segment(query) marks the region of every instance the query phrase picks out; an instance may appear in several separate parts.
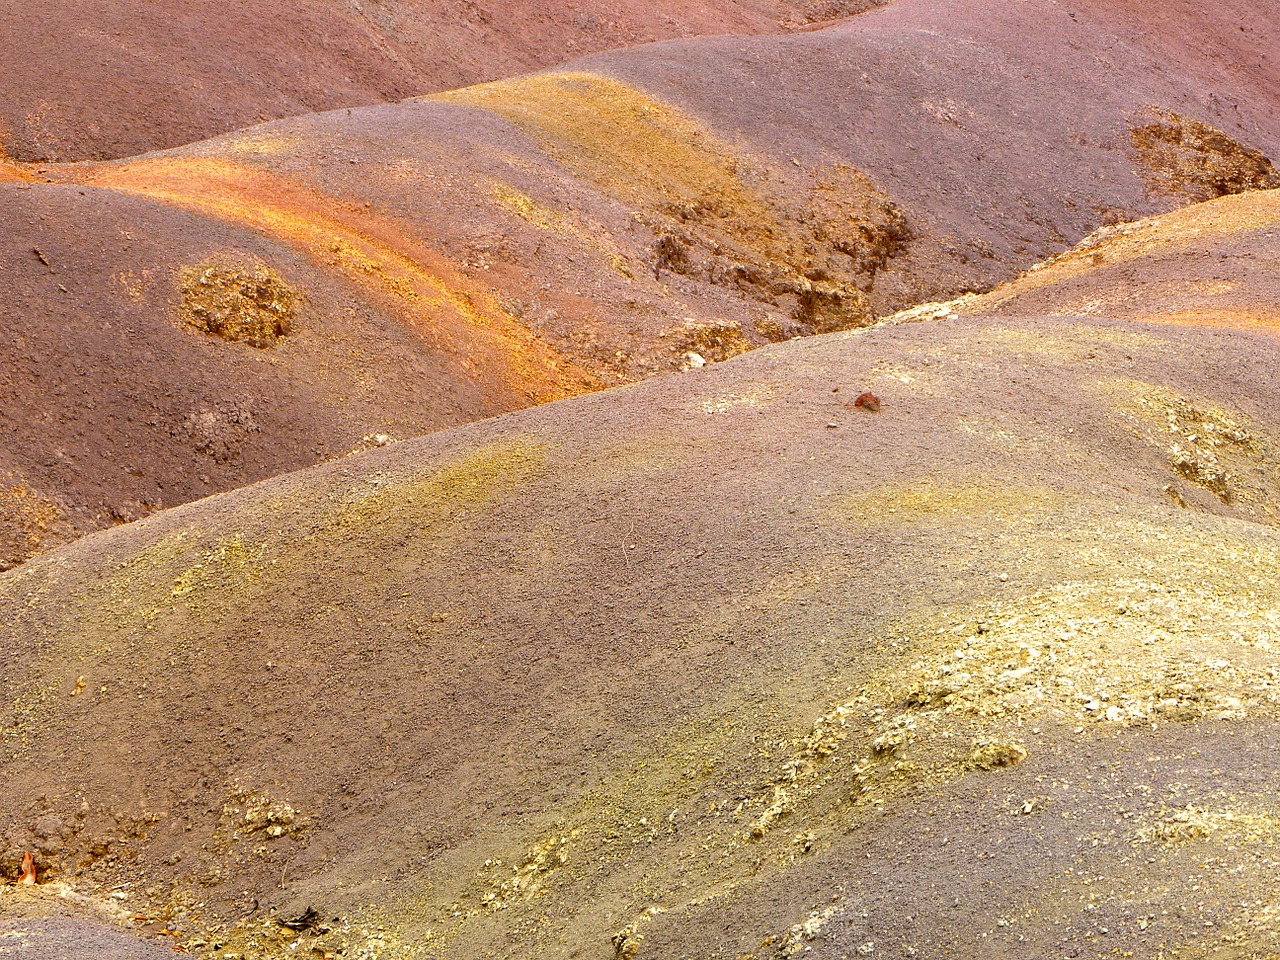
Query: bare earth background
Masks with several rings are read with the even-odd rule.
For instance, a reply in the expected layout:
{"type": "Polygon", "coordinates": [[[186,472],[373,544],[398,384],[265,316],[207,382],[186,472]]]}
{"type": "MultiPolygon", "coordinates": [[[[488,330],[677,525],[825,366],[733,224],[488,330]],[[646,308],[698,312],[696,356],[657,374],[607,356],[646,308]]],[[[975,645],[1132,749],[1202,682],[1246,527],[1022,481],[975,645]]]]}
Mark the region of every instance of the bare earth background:
{"type": "Polygon", "coordinates": [[[0,519],[1,874],[15,880],[23,851],[36,853],[40,884],[0,887],[0,958],[443,957],[1271,957],[1280,954],[1276,724],[1280,698],[1280,424],[1276,412],[1280,223],[1274,19],[1258,0],[1148,8],[1100,1],[899,0],[865,11],[828,4],[622,5],[571,14],[529,5],[377,6],[247,4],[159,15],[68,9],[72,34],[55,37],[25,12],[1,36],[25,52],[23,82],[3,81],[10,159],[0,163],[0,519]],[[139,90],[111,112],[83,90],[139,90]],[[61,105],[40,128],[25,119],[41,98],[61,105]]]}

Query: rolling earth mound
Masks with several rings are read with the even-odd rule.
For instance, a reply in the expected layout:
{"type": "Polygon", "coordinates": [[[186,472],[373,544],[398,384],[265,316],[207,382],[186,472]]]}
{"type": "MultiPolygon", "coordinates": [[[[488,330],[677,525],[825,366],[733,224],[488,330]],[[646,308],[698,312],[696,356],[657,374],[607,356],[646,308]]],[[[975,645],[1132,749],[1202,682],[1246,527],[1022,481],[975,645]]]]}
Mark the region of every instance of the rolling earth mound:
{"type": "Polygon", "coordinates": [[[561,360],[449,267],[400,239],[355,238],[340,209],[317,218],[328,242],[319,263],[278,240],[231,224],[101,189],[0,184],[5,288],[0,317],[8,335],[0,349],[4,417],[0,422],[0,569],[81,533],[350,452],[593,388],[596,380],[561,360]],[[356,271],[367,280],[362,286],[343,279],[356,271]]]}
{"type": "Polygon", "coordinates": [[[987,289],[1105,224],[1280,183],[1267,155],[1278,141],[1272,67],[1253,32],[1230,31],[1223,17],[1188,9],[1176,24],[1139,36],[1129,6],[903,0],[824,29],[777,36],[673,41],[581,60],[562,69],[398,103],[287,119],[173,150],[105,164],[0,164],[5,324],[20,334],[5,343],[6,439],[0,454],[0,516],[9,519],[0,564],[10,565],[79,533],[339,455],[378,437],[401,438],[593,389],[726,359],[767,343],[865,325],[907,306],[987,289]],[[1223,52],[1239,41],[1240,68],[1210,76],[1190,55],[1196,36],[1223,52]]]}
{"type": "Polygon", "coordinates": [[[578,4],[499,0],[377,0],[370,2],[243,0],[210,6],[162,0],[139,6],[104,0],[55,0],[39,5],[9,5],[0,37],[0,151],[23,160],[59,161],[121,157],[194,141],[272,118],[398,99],[539,69],[590,52],[655,40],[703,34],[779,32],[875,7],[877,0],[759,0],[714,4],[672,0],[642,3],[631,0],[578,4]]]}
{"type": "Polygon", "coordinates": [[[983,297],[973,298],[961,308],[1005,313],[1048,312],[1059,314],[1092,315],[1274,333],[1280,320],[1276,310],[1280,288],[1273,266],[1273,253],[1280,224],[1280,189],[1253,193],[1246,202],[1216,201],[1194,205],[1159,218],[1100,230],[1078,246],[983,297]]]}
{"type": "MultiPolygon", "coordinates": [[[[29,917],[114,923],[207,957],[703,957],[988,956],[1266,957],[1280,949],[1276,721],[1280,705],[1277,348],[1273,329],[1178,320],[1157,284],[1144,313],[1014,311],[1011,300],[767,347],[722,364],[526,410],[285,475],[84,538],[0,576],[3,703],[5,870],[34,849],[42,884],[4,892],[29,917]]],[[[1129,261],[1164,278],[1175,249],[1191,265],[1239,243],[1274,258],[1276,240],[1265,231],[1275,194],[1258,191],[1134,227],[1149,256],[1129,261]]],[[[1241,298],[1262,272],[1218,266],[1241,298]]],[[[1092,266],[1071,274],[1069,291],[1081,298],[1092,266]]],[[[1103,260],[1097,290],[1113,288],[1103,260]]]]}

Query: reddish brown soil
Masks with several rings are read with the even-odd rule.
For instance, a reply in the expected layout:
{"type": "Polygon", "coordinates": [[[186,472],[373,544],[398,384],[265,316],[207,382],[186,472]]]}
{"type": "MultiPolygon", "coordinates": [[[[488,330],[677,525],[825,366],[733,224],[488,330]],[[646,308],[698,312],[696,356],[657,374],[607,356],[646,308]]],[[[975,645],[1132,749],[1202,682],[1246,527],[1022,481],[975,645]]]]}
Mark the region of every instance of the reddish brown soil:
{"type": "MultiPolygon", "coordinates": [[[[1233,103],[1248,93],[1263,97],[1269,61],[1253,59],[1255,38],[1242,35],[1248,71],[1207,77],[1183,55],[1197,22],[1190,12],[1158,49],[1131,36],[1128,13],[1054,5],[905,0],[833,28],[785,36],[671,42],[598,57],[554,73],[419,101],[295,118],[160,155],[116,164],[5,168],[4,322],[20,334],[5,343],[6,432],[0,468],[80,532],[338,455],[375,433],[404,437],[825,329],[854,326],[912,303],[985,288],[1108,221],[1166,209],[1202,194],[1193,173],[1244,162],[1257,182],[1258,155],[1280,143],[1279,113],[1241,115],[1233,103]],[[212,259],[279,272],[303,293],[296,331],[267,352],[194,335],[180,319],[182,278],[212,259]],[[1148,165],[1131,132],[1153,122],[1155,109],[1224,131],[1221,155],[1165,155],[1187,196],[1151,189],[1148,165]],[[94,189],[16,182],[23,178],[93,185],[94,189]]],[[[9,561],[59,541],[28,524],[2,546],[9,561]]],[[[1235,39],[1210,17],[1203,27],[1221,46],[1235,39]]]]}
{"type": "MultiPolygon", "coordinates": [[[[844,957],[869,944],[883,954],[981,956],[1266,956],[1278,948],[1272,866],[1280,822],[1275,748],[1280,500],[1277,339],[1248,331],[1007,312],[841,333],[768,348],[719,365],[525,411],[292,474],[91,536],[0,577],[4,722],[10,788],[2,797],[8,870],[19,850],[36,849],[45,878],[99,891],[128,880],[140,934],[176,928],[197,954],[270,957],[378,948],[387,956],[481,957],[639,955],[844,957]],[[1011,766],[975,770],[969,752],[984,742],[1018,746],[1011,766]],[[276,924],[311,906],[328,930],[296,934],[276,924]],[[1225,467],[1221,482],[1189,469],[1183,448],[1225,467]],[[878,414],[850,406],[866,390],[882,401],[878,414]]],[[[1183,229],[1176,219],[1153,234],[1192,263],[1233,242],[1229,232],[1183,229]]],[[[1264,222],[1271,196],[1216,200],[1239,223],[1264,222]]],[[[1274,273],[1231,274],[1258,298],[1276,295],[1274,273]]]]}
{"type": "Polygon", "coordinates": [[[1276,40],[1277,23],[1269,11],[1248,0],[1227,0],[1210,4],[1189,0],[1169,0],[1161,5],[1158,24],[1151,19],[1152,8],[1142,0],[1079,0],[1071,5],[1082,15],[1106,23],[1124,41],[1169,69],[1190,77],[1195,83],[1196,97],[1202,104],[1216,104],[1236,115],[1241,131],[1263,129],[1269,125],[1275,109],[1276,79],[1280,69],[1276,40]]]}
{"type": "MultiPolygon", "coordinates": [[[[401,439],[590,388],[589,377],[541,371],[504,375],[508,354],[441,307],[433,313],[439,325],[420,331],[399,314],[396,303],[266,237],[99,188],[8,187],[1,209],[5,290],[0,316],[9,335],[0,347],[4,439],[0,451],[7,489],[28,488],[24,503],[48,497],[62,505],[60,517],[82,532],[367,447],[373,433],[401,439]],[[182,271],[206,264],[271,264],[303,295],[291,334],[264,350],[207,336],[183,320],[182,271]]],[[[15,534],[17,548],[37,536],[36,549],[52,545],[37,527],[40,511],[15,534]]],[[[0,498],[0,510],[10,500],[15,517],[33,513],[14,497],[0,498]]],[[[527,368],[531,356],[526,349],[517,361],[527,368]]]]}
{"type": "Polygon", "coordinates": [[[704,34],[776,32],[875,6],[875,0],[755,0],[711,5],[697,0],[602,0],[586,4],[521,0],[393,0],[362,5],[310,0],[240,0],[211,6],[163,0],[139,6],[107,0],[51,0],[43,4],[8,4],[0,42],[0,151],[25,160],[69,160],[126,156],[193,141],[272,118],[399,99],[546,67],[589,52],[655,40],[704,34]]]}
{"type": "MultiPolygon", "coordinates": [[[[1048,957],[1207,959],[1280,956],[1280,191],[1257,191],[1174,210],[1206,195],[1268,184],[1280,139],[1273,49],[1280,35],[1262,0],[1233,0],[1154,21],[1138,3],[900,0],[834,27],[791,34],[681,40],[579,60],[571,68],[424,99],[287,119],[159,154],[109,164],[0,164],[0,878],[15,880],[24,853],[35,854],[40,883],[0,887],[0,957],[203,959],[1048,957]],[[1173,210],[1085,243],[1011,281],[1029,263],[1108,223],[1173,210]],[[863,325],[918,301],[997,286],[945,308],[863,325]]],[[[45,11],[94,29],[60,41],[65,70],[0,83],[17,102],[53,88],[69,113],[31,112],[11,141],[30,154],[101,155],[243,118],[403,94],[434,56],[413,60],[412,6],[168,11],[155,22],[118,6],[45,11]],[[171,46],[218,50],[212,79],[197,99],[157,78],[207,83],[171,46]],[[121,125],[94,127],[84,84],[106,83],[121,125]],[[103,74],[69,42],[137,54],[103,74]]],[[[459,70],[553,62],[582,38],[674,34],[675,5],[584,13],[571,26],[540,9],[434,6],[467,34],[459,70]]],[[[689,28],[776,31],[862,5],[690,7],[689,28]]],[[[4,40],[50,54],[53,36],[26,12],[4,40]]]]}

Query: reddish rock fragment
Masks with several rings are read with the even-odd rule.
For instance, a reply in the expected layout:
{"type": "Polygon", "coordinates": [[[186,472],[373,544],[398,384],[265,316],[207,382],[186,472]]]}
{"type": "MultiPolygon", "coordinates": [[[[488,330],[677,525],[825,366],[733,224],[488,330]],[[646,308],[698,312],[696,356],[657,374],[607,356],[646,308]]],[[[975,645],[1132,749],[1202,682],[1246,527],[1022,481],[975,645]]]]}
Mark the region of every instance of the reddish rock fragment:
{"type": "Polygon", "coordinates": [[[853,406],[874,413],[878,413],[881,408],[880,399],[870,391],[861,393],[855,400],[853,406]]]}

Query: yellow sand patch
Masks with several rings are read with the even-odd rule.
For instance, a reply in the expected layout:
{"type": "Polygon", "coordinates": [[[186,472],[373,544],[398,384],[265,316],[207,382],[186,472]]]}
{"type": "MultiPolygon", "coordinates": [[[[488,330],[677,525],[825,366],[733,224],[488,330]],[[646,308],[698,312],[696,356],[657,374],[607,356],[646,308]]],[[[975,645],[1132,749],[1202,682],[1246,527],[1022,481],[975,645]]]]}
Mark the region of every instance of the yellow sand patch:
{"type": "Polygon", "coordinates": [[[98,607],[97,618],[109,633],[123,634],[140,626],[149,629],[172,603],[182,598],[176,593],[184,577],[206,560],[206,554],[194,554],[195,541],[203,535],[198,529],[188,528],[175,531],[137,551],[111,575],[104,577],[101,582],[101,592],[96,596],[88,595],[84,599],[98,607]]]}
{"type": "Polygon", "coordinates": [[[1163,282],[1155,289],[1145,285],[1134,286],[1130,277],[1119,278],[1107,275],[1097,278],[1097,283],[1089,287],[1087,299],[1073,299],[1066,290],[1055,291],[1054,306],[1047,311],[1054,316],[1084,315],[1136,319],[1139,312],[1159,313],[1159,304],[1175,304],[1180,308],[1191,302],[1207,304],[1238,289],[1239,283],[1212,278],[1202,278],[1163,282]]]}
{"type": "Polygon", "coordinates": [[[747,392],[713,396],[700,399],[693,406],[705,414],[723,414],[735,409],[743,407],[751,409],[756,409],[771,403],[775,397],[774,391],[766,386],[747,392]]]}
{"type": "Polygon", "coordinates": [[[1135,836],[1136,841],[1142,843],[1158,842],[1177,843],[1208,838],[1217,834],[1227,834],[1233,840],[1255,841],[1271,839],[1280,833],[1280,820],[1271,815],[1227,810],[1213,810],[1189,805],[1181,809],[1163,810],[1153,823],[1140,829],[1135,836]]]}
{"type": "Polygon", "coordinates": [[[772,261],[794,261],[796,252],[789,249],[766,202],[746,186],[739,177],[740,159],[692,119],[642,92],[610,78],[581,73],[539,75],[485,84],[439,95],[432,99],[479,108],[495,113],[537,137],[551,156],[565,163],[616,198],[641,209],[683,213],[685,219],[722,222],[715,225],[772,261]]]}
{"type": "MultiPolygon", "coordinates": [[[[349,489],[316,517],[307,536],[300,537],[285,533],[266,536],[259,545],[239,535],[224,539],[174,576],[162,602],[183,599],[207,587],[240,589],[255,584],[265,590],[284,582],[270,576],[277,564],[285,563],[288,569],[324,567],[334,542],[366,536],[390,540],[440,536],[440,524],[471,515],[505,491],[518,487],[537,473],[545,463],[548,448],[538,442],[518,440],[492,444],[461,453],[456,458],[413,475],[393,477],[374,474],[349,489]]],[[[167,537],[150,551],[156,564],[172,565],[174,553],[190,542],[187,533],[167,537]]],[[[130,570],[134,582],[158,578],[155,573],[130,570]]]]}
{"type": "Polygon", "coordinates": [[[1280,311],[1260,308],[1255,310],[1209,309],[1182,310],[1175,312],[1142,314],[1131,318],[1139,322],[1231,329],[1268,334],[1274,336],[1280,335],[1280,311]]]}
{"type": "Polygon", "coordinates": [[[524,483],[541,469],[547,457],[547,447],[531,441],[515,441],[489,445],[466,453],[454,461],[415,478],[385,479],[375,476],[349,493],[343,502],[317,523],[317,535],[321,538],[366,532],[379,538],[392,539],[398,530],[426,531],[435,523],[480,507],[502,492],[524,483]]]}
{"type": "MultiPolygon", "coordinates": [[[[241,518],[239,532],[226,531],[214,541],[197,527],[177,530],[133,553],[129,561],[106,571],[65,603],[78,619],[78,630],[58,635],[33,667],[25,696],[52,723],[46,702],[53,703],[66,679],[66,664],[85,658],[108,662],[120,656],[154,656],[177,636],[187,639],[203,637],[254,610],[271,609],[280,597],[297,593],[299,570],[309,582],[334,562],[335,545],[363,538],[404,543],[424,540],[435,547],[448,542],[460,522],[481,516],[483,507],[542,470],[548,450],[543,444],[518,440],[479,447],[413,475],[390,478],[374,476],[342,493],[301,532],[269,524],[266,530],[252,515],[241,518]]],[[[17,591],[19,581],[9,579],[2,585],[17,591]]],[[[369,573],[375,580],[385,574],[380,568],[369,573]]],[[[415,553],[415,566],[424,561],[415,553]]]]}
{"type": "Polygon", "coordinates": [[[249,547],[237,536],[220,543],[176,578],[169,594],[174,599],[186,598],[198,590],[212,586],[227,588],[255,578],[262,573],[262,546],[249,547]]]}
{"type": "Polygon", "coordinates": [[[555,233],[572,233],[571,221],[562,214],[554,211],[514,188],[502,183],[494,183],[491,187],[491,193],[495,202],[502,208],[540,229],[555,233]]]}
{"type": "Polygon", "coordinates": [[[1018,296],[1084,275],[1101,266],[1133,263],[1147,257],[1172,254],[1208,244],[1233,234],[1266,229],[1280,223],[1280,190],[1267,190],[1226,197],[1182,208],[1171,213],[1130,224],[1102,229],[1071,250],[1048,261],[975,301],[974,308],[990,308],[1007,302],[1018,296]]]}
{"type": "Polygon", "coordinates": [[[649,213],[658,232],[657,267],[681,274],[696,269],[690,252],[696,247],[733,261],[740,285],[784,288],[801,299],[804,319],[823,332],[863,325],[874,319],[854,278],[873,273],[909,234],[903,214],[861,173],[844,165],[825,168],[812,184],[804,210],[750,186],[744,172],[751,166],[762,179],[777,179],[782,175],[740,154],[681,111],[617,80],[582,72],[550,73],[486,84],[434,96],[433,100],[491,111],[537,138],[545,152],[622,203],[649,213]],[[860,236],[856,251],[848,245],[849,236],[860,236]]]}
{"type": "Polygon", "coordinates": [[[853,782],[855,803],[878,805],[910,784],[943,782],[973,771],[996,771],[1035,753],[1038,724],[1092,729],[1276,715],[1280,710],[1280,554],[1223,538],[1169,537],[1164,527],[1112,518],[1096,522],[1115,542],[1092,559],[1101,565],[1094,579],[1053,584],[1042,591],[955,608],[924,620],[892,642],[912,654],[870,674],[852,670],[850,696],[819,717],[760,800],[774,820],[786,814],[798,822],[790,830],[823,820],[841,801],[829,785],[853,782]]]}
{"type": "Polygon", "coordinates": [[[976,519],[1014,519],[1042,513],[1060,503],[1062,496],[1046,488],[1033,488],[981,480],[963,484],[928,481],[905,487],[874,490],[841,500],[839,514],[860,525],[883,524],[889,525],[954,521],[967,522],[976,519]]]}
{"type": "Polygon", "coordinates": [[[288,134],[281,132],[268,132],[259,130],[237,134],[230,140],[230,150],[233,154],[248,156],[275,156],[293,148],[302,142],[302,138],[294,134],[288,134]]]}
{"type": "Polygon", "coordinates": [[[743,221],[769,219],[766,212],[737,176],[738,163],[732,153],[686,115],[617,80],[585,73],[549,73],[475,86],[434,96],[439,101],[475,107],[495,113],[538,137],[557,158],[571,164],[614,195],[647,207],[652,201],[693,202],[712,197],[733,201],[743,221]]]}
{"type": "MultiPolygon", "coordinates": [[[[1111,380],[1095,386],[1105,402],[1128,414],[1142,429],[1137,434],[1164,453],[1174,476],[1214,493],[1222,503],[1230,505],[1256,521],[1273,524],[1280,523],[1280,471],[1275,470],[1275,440],[1240,411],[1229,411],[1215,404],[1194,401],[1162,387],[1129,380],[1111,380]]],[[[1182,495],[1175,484],[1165,488],[1178,503],[1182,495]]]]}
{"type": "Polygon", "coordinates": [[[1167,294],[1182,297],[1215,297],[1224,295],[1237,290],[1240,286],[1240,282],[1214,277],[1202,277],[1200,278],[1182,280],[1161,285],[1167,294]]]}
{"type": "Polygon", "coordinates": [[[986,352],[993,356],[1024,356],[1069,359],[1077,358],[1103,344],[1130,351],[1137,351],[1150,355],[1172,349],[1166,340],[1135,330],[1102,327],[1082,323],[1056,326],[1049,330],[1035,327],[1021,328],[998,328],[976,332],[969,343],[971,351],[986,352]]]}

